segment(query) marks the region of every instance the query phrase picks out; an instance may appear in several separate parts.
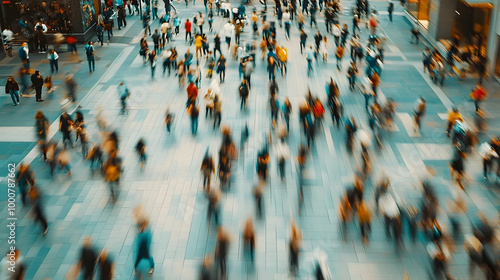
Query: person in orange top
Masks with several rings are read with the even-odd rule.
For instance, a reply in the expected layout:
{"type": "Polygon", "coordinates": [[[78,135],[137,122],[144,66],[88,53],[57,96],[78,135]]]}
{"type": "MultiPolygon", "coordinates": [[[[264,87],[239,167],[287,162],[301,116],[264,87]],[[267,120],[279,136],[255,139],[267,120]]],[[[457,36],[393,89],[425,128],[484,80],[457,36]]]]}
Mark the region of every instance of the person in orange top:
{"type": "Polygon", "coordinates": [[[377,88],[379,87],[380,83],[380,78],[378,74],[374,71],[371,77],[370,76],[370,81],[375,98],[377,97],[377,88]]]}
{"type": "Polygon", "coordinates": [[[186,92],[187,90],[187,95],[188,99],[187,102],[186,107],[188,107],[193,104],[195,104],[196,99],[198,95],[198,89],[194,83],[194,81],[191,81],[187,87],[186,92]]]}
{"type": "Polygon", "coordinates": [[[339,71],[341,68],[341,63],[344,52],[344,47],[343,49],[342,45],[339,45],[337,48],[336,53],[337,67],[339,71]]]}
{"type": "Polygon", "coordinates": [[[456,107],[453,107],[452,111],[450,113],[449,111],[447,122],[447,128],[446,133],[448,136],[448,137],[450,136],[449,133],[451,129],[456,121],[463,121],[463,119],[461,115],[456,107]]]}

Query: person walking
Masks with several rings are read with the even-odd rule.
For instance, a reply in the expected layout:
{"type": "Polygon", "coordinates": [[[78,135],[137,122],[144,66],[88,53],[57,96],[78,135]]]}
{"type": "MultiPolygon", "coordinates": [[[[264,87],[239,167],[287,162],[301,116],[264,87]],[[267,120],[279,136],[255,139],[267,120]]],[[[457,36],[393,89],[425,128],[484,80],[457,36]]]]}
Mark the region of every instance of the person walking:
{"type": "Polygon", "coordinates": [[[336,64],[339,71],[341,70],[341,66],[342,58],[344,53],[344,49],[342,45],[340,45],[337,47],[336,54],[336,59],[337,63],[336,64]]]}
{"type": "Polygon", "coordinates": [[[29,187],[34,184],[35,180],[33,171],[31,169],[29,164],[24,163],[20,163],[18,166],[17,174],[16,175],[16,179],[21,195],[21,199],[23,207],[26,206],[28,199],[29,187]]]}
{"type": "Polygon", "coordinates": [[[295,275],[297,274],[299,265],[299,252],[301,247],[301,243],[302,235],[299,228],[296,225],[294,221],[292,221],[291,228],[292,231],[289,243],[289,255],[290,271],[295,275]]]}
{"type": "Polygon", "coordinates": [[[141,138],[138,142],[135,147],[135,149],[139,157],[139,160],[141,165],[141,169],[143,169],[147,159],[146,151],[146,147],[144,139],[141,138]]]}
{"type": "Polygon", "coordinates": [[[191,128],[191,132],[193,136],[195,136],[197,132],[198,126],[199,110],[196,104],[194,103],[192,103],[188,108],[189,114],[190,112],[191,128]]]}
{"type": "Polygon", "coordinates": [[[51,74],[52,76],[54,72],[57,73],[58,71],[58,61],[59,57],[55,50],[53,49],[48,53],[47,58],[49,60],[51,72],[51,74]]]}
{"type": "Polygon", "coordinates": [[[219,74],[220,75],[220,79],[221,83],[224,83],[225,77],[225,71],[227,66],[227,62],[223,54],[222,56],[222,53],[217,63],[217,71],[219,74]]]}
{"type": "Polygon", "coordinates": [[[422,97],[420,97],[417,102],[416,108],[415,108],[413,112],[415,125],[415,132],[420,131],[421,129],[421,121],[426,111],[426,100],[422,97]]]}
{"type": "Polygon", "coordinates": [[[121,107],[120,114],[125,114],[123,113],[127,112],[127,105],[126,101],[129,96],[130,96],[130,92],[128,88],[125,84],[123,80],[119,85],[118,88],[118,92],[120,99],[121,107]]]}
{"type": "Polygon", "coordinates": [[[189,39],[192,40],[192,35],[191,31],[192,27],[192,23],[187,19],[184,25],[185,29],[185,40],[186,42],[189,35],[189,39]]]}
{"type": "Polygon", "coordinates": [[[95,53],[93,45],[94,44],[90,41],[88,41],[86,46],[85,47],[86,54],[89,67],[89,72],[91,73],[95,71],[95,53]]]}
{"type": "Polygon", "coordinates": [[[187,87],[186,91],[187,93],[187,97],[186,108],[187,108],[192,105],[195,105],[198,94],[198,89],[195,84],[194,81],[191,81],[187,87]]]}
{"type": "Polygon", "coordinates": [[[301,54],[303,54],[303,50],[306,49],[306,45],[307,35],[303,29],[301,29],[300,32],[301,33],[300,36],[300,48],[301,54]]]}
{"type": "Polygon", "coordinates": [[[349,85],[350,91],[353,91],[355,86],[356,81],[358,72],[358,68],[357,68],[355,63],[353,62],[351,62],[349,67],[347,71],[348,81],[349,79],[349,85]]]}
{"type": "Polygon", "coordinates": [[[310,77],[312,76],[314,70],[313,69],[313,60],[315,55],[312,44],[309,49],[306,51],[307,67],[307,76],[310,77]]]}
{"type": "Polygon", "coordinates": [[[156,52],[154,49],[152,52],[148,54],[148,60],[150,64],[151,70],[151,78],[154,79],[154,76],[156,67],[157,57],[156,52]]]}
{"type": "Polygon", "coordinates": [[[7,82],[5,86],[5,90],[6,94],[10,94],[14,106],[15,106],[19,105],[20,100],[19,95],[19,87],[17,83],[12,76],[9,76],[7,82]]]}
{"type": "Polygon", "coordinates": [[[105,25],[102,21],[101,23],[97,25],[96,29],[96,33],[98,41],[99,42],[101,43],[101,46],[103,46],[104,34],[105,25]]]}
{"type": "Polygon", "coordinates": [[[284,12],[283,14],[283,18],[285,30],[285,35],[287,40],[291,39],[290,38],[291,19],[291,15],[287,8],[284,12]]]}
{"type": "Polygon", "coordinates": [[[213,53],[214,55],[214,59],[216,59],[217,51],[219,51],[220,56],[222,56],[221,47],[221,40],[219,34],[216,34],[214,40],[214,49],[213,53]]]}
{"type": "Polygon", "coordinates": [[[223,28],[225,37],[226,44],[227,43],[228,49],[229,51],[231,44],[231,37],[232,39],[234,32],[235,34],[235,27],[229,20],[224,26],[223,28]]]}
{"type": "Polygon", "coordinates": [[[160,34],[158,29],[155,29],[155,30],[152,36],[151,35],[154,45],[154,51],[157,53],[159,53],[160,49],[160,43],[162,42],[162,38],[160,34]]]}
{"type": "Polygon", "coordinates": [[[393,15],[394,7],[394,3],[391,1],[389,1],[388,6],[388,13],[390,21],[391,23],[393,20],[393,15]]]}
{"type": "Polygon", "coordinates": [[[127,26],[126,19],[126,10],[121,6],[117,6],[117,13],[118,29],[121,30],[121,27],[125,27],[127,26]]]}
{"type": "Polygon", "coordinates": [[[94,279],[95,270],[96,264],[98,260],[98,255],[96,251],[92,245],[92,239],[88,236],[83,239],[83,244],[81,249],[78,263],[75,268],[74,275],[74,279],[81,271],[83,280],[90,280],[94,279]]]}
{"type": "Polygon", "coordinates": [[[470,95],[470,98],[474,101],[475,107],[475,111],[476,113],[480,111],[480,106],[479,108],[480,102],[481,102],[486,99],[487,95],[487,93],[483,86],[478,82],[476,85],[476,86],[472,91],[470,95]]]}
{"type": "Polygon", "coordinates": [[[65,110],[64,109],[61,115],[59,125],[59,129],[62,133],[63,139],[62,139],[64,147],[66,147],[66,143],[68,140],[72,147],[73,147],[73,142],[71,136],[71,132],[73,125],[73,121],[71,117],[69,116],[65,110]]]}
{"type": "Polygon", "coordinates": [[[40,192],[39,188],[38,188],[34,186],[30,189],[30,195],[31,199],[33,202],[33,206],[32,210],[35,218],[35,221],[40,223],[42,227],[44,237],[47,233],[49,228],[48,225],[46,217],[44,213],[42,202],[41,192],[40,192]]]}
{"type": "MultiPolygon", "coordinates": [[[[343,46],[345,46],[349,32],[347,24],[344,24],[344,25],[341,31],[341,40],[340,44],[343,46]]],[[[355,36],[355,33],[354,34],[355,36]]]]}
{"type": "Polygon", "coordinates": [[[227,270],[226,266],[227,258],[229,252],[230,240],[230,236],[228,232],[223,228],[219,226],[217,237],[217,243],[215,253],[217,262],[218,262],[219,267],[219,271],[218,271],[222,278],[220,279],[225,279],[227,276],[227,270]]]}
{"type": "Polygon", "coordinates": [[[244,252],[245,252],[249,255],[251,263],[253,264],[254,262],[254,255],[256,243],[255,240],[255,231],[252,219],[248,218],[245,224],[243,231],[244,252]]]}
{"type": "Polygon", "coordinates": [[[285,180],[285,166],[290,156],[290,151],[285,141],[285,137],[282,137],[278,142],[275,149],[278,165],[279,174],[282,181],[283,183],[285,180]]]}
{"type": "Polygon", "coordinates": [[[151,34],[150,21],[151,18],[150,17],[149,11],[145,11],[143,15],[142,20],[144,31],[144,37],[148,36],[148,32],[150,37],[151,34]]]}
{"type": "Polygon", "coordinates": [[[100,254],[98,262],[100,273],[100,280],[112,280],[114,277],[114,263],[109,254],[107,249],[103,249],[100,254]]]}
{"type": "Polygon", "coordinates": [[[152,20],[154,20],[158,19],[158,2],[160,1],[156,0],[151,0],[151,6],[152,16],[152,20]]]}
{"type": "Polygon", "coordinates": [[[30,67],[29,52],[29,48],[27,43],[25,41],[19,49],[18,53],[21,60],[25,69],[29,69],[30,67]]]}
{"type": "Polygon", "coordinates": [[[78,85],[74,79],[73,75],[71,74],[67,76],[65,82],[67,89],[67,94],[70,101],[74,103],[77,101],[76,94],[76,90],[78,86],[78,85]]]}
{"type": "Polygon", "coordinates": [[[214,125],[214,129],[219,128],[220,128],[221,120],[222,103],[218,94],[216,94],[214,98],[214,125]]]}
{"type": "Polygon", "coordinates": [[[135,259],[134,268],[136,272],[139,265],[142,260],[148,260],[150,268],[149,274],[153,274],[155,265],[154,260],[151,254],[152,233],[148,227],[148,221],[143,221],[141,225],[139,233],[136,238],[135,243],[135,259]]]}
{"type": "Polygon", "coordinates": [[[42,111],[38,111],[35,115],[35,131],[37,136],[38,142],[40,145],[42,151],[42,155],[45,161],[47,160],[46,149],[45,147],[49,130],[50,125],[47,119],[44,115],[42,111]]]}
{"type": "Polygon", "coordinates": [[[215,174],[215,166],[213,160],[213,159],[208,153],[208,149],[205,155],[204,159],[203,159],[200,171],[202,172],[203,176],[203,190],[207,189],[207,192],[210,192],[211,178],[212,174],[215,174]]]}
{"type": "Polygon", "coordinates": [[[369,234],[371,230],[371,219],[372,215],[369,209],[364,200],[361,200],[357,208],[357,211],[359,222],[361,232],[364,245],[365,243],[366,245],[369,241],[369,234]]]}
{"type": "Polygon", "coordinates": [[[38,102],[42,102],[44,101],[41,96],[42,96],[42,90],[44,82],[43,77],[41,76],[39,71],[37,70],[31,77],[31,81],[36,93],[36,101],[38,102]]]}
{"type": "Polygon", "coordinates": [[[239,88],[239,93],[241,100],[240,109],[241,111],[244,107],[246,110],[246,106],[249,94],[249,88],[247,82],[247,81],[244,77],[239,88]]]}

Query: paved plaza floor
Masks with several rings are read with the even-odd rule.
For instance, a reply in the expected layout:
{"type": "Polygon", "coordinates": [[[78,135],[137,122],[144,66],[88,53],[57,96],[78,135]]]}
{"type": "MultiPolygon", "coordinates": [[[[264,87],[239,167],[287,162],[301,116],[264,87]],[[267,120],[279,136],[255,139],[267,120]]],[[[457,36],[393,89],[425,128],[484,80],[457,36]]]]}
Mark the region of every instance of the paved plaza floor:
{"type": "MultiPolygon", "coordinates": [[[[215,155],[220,147],[221,135],[201,111],[198,135],[191,136],[188,117],[185,110],[186,93],[173,75],[162,77],[161,66],[156,68],[156,79],[151,79],[149,66],[143,64],[139,55],[139,41],[143,33],[137,15],[127,19],[129,25],[120,31],[115,30],[111,43],[96,47],[96,71],[90,75],[82,45],[77,56],[61,51],[59,74],[54,77],[57,88],[55,93],[43,97],[46,102],[36,103],[34,98],[21,100],[20,106],[12,106],[9,95],[0,95],[0,168],[1,184],[6,186],[7,165],[11,163],[30,162],[43,193],[49,227],[47,236],[42,236],[40,226],[34,223],[29,209],[17,206],[17,243],[28,267],[25,279],[63,279],[71,265],[76,264],[83,236],[92,236],[97,248],[107,247],[115,263],[116,279],[133,279],[133,242],[137,234],[132,212],[136,206],[143,205],[151,220],[155,269],[152,279],[196,279],[204,256],[213,253],[216,245],[217,229],[206,222],[207,201],[203,192],[200,165],[207,148],[215,155]],[[64,75],[72,73],[78,84],[78,100],[88,125],[92,143],[100,138],[95,116],[102,107],[108,122],[121,135],[120,153],[124,161],[124,171],[120,197],[116,205],[110,202],[108,190],[101,177],[90,173],[88,162],[82,159],[78,143],[72,154],[72,177],[60,173],[51,179],[49,168],[40,158],[33,135],[34,113],[42,109],[52,124],[50,134],[58,141],[62,138],[57,129],[61,98],[65,94],[64,75]],[[126,81],[131,90],[129,114],[121,115],[117,87],[121,81],[126,81]],[[146,139],[148,158],[147,166],[142,171],[133,147],[141,137],[146,139]],[[164,120],[167,107],[176,115],[172,134],[166,134],[164,120]]],[[[333,279],[352,280],[400,280],[407,274],[412,279],[428,279],[429,259],[423,242],[411,244],[406,237],[404,249],[398,254],[393,241],[386,238],[382,219],[378,216],[373,220],[371,241],[367,246],[362,243],[358,226],[349,226],[350,237],[345,241],[340,233],[337,211],[340,197],[362,165],[359,147],[352,157],[345,148],[345,132],[336,128],[328,116],[318,132],[305,173],[305,203],[299,214],[295,157],[300,143],[306,142],[299,129],[298,105],[310,87],[313,94],[326,101],[325,85],[331,76],[339,85],[346,116],[353,116],[364,129],[369,129],[362,93],[349,91],[345,72],[349,62],[345,58],[340,72],[335,67],[333,37],[329,35],[329,60],[315,63],[313,76],[308,79],[306,60],[299,50],[299,32],[294,22],[290,41],[285,39],[284,30],[278,27],[278,42],[289,50],[288,72],[286,76],[277,75],[280,102],[287,96],[291,101],[294,111],[288,144],[293,156],[286,168],[286,179],[284,183],[279,178],[274,153],[271,147],[270,179],[264,194],[265,219],[256,221],[256,267],[253,271],[243,253],[241,230],[246,219],[255,213],[252,190],[256,183],[255,166],[257,153],[264,143],[264,135],[271,129],[270,114],[267,108],[268,82],[265,61],[257,59],[247,111],[239,111],[238,78],[238,62],[229,58],[225,84],[221,85],[222,123],[231,127],[237,144],[245,123],[250,129],[250,138],[233,167],[232,188],[222,194],[222,225],[232,233],[228,264],[228,279],[290,279],[288,268],[288,243],[292,218],[303,231],[303,243],[298,279],[312,279],[314,252],[318,247],[326,251],[333,279]]],[[[467,123],[473,123],[474,106],[467,96],[477,80],[458,81],[457,77],[449,77],[442,88],[434,85],[422,68],[421,57],[423,47],[410,44],[410,25],[403,15],[403,8],[398,6],[392,23],[386,15],[386,1],[371,1],[380,13],[380,27],[388,38],[380,89],[381,100],[392,96],[397,105],[397,116],[391,133],[384,135],[382,151],[371,150],[375,171],[366,188],[367,201],[374,206],[372,183],[383,170],[389,175],[393,189],[407,204],[416,203],[421,195],[418,187],[424,165],[438,171],[432,179],[443,205],[452,193],[448,163],[451,157],[450,139],[444,134],[447,111],[454,105],[459,108],[467,123]],[[412,111],[420,95],[427,99],[428,105],[421,135],[413,133],[412,111]]],[[[467,160],[466,170],[470,177],[467,189],[468,216],[462,219],[465,234],[470,232],[470,221],[480,209],[492,220],[497,220],[500,194],[497,184],[483,181],[481,160],[476,151],[467,160]]],[[[500,84],[489,78],[485,84],[490,96],[483,105],[489,130],[480,136],[481,143],[500,133],[500,84]]],[[[469,277],[467,255],[459,242],[450,264],[450,272],[457,279],[485,279],[479,271],[469,277]]],[[[21,66],[18,56],[0,60],[0,85],[21,66]]],[[[194,7],[177,4],[180,18],[192,18],[195,12],[205,10],[199,0],[194,7]]],[[[45,54],[32,54],[32,63],[44,76],[50,72],[45,54]]],[[[182,29],[172,44],[182,57],[188,48],[182,29]]],[[[345,1],[341,23],[352,24],[349,9],[355,2],[345,1]]],[[[7,217],[7,191],[0,193],[0,217],[7,217]]],[[[213,29],[222,33],[223,20],[216,16],[213,29]]],[[[203,77],[200,96],[205,94],[211,81],[203,77]]],[[[308,44],[312,44],[315,31],[307,26],[308,44]]],[[[241,40],[245,42],[251,40],[251,31],[248,27],[241,40]]],[[[8,243],[2,238],[0,251],[7,251],[8,243]]],[[[318,18],[320,32],[325,33],[324,21],[318,18]]],[[[362,36],[365,40],[369,30],[362,28],[362,36]]],[[[214,33],[209,33],[209,40],[212,46],[214,33]]],[[[1,236],[7,236],[6,228],[2,227],[1,236]]],[[[228,53],[223,42],[223,53],[228,53]]]]}

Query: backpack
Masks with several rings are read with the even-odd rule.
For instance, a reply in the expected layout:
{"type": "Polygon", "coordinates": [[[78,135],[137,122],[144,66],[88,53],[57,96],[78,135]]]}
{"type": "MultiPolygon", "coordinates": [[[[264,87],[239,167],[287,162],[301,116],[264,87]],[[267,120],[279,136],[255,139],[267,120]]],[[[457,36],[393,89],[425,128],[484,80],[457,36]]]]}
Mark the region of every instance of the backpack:
{"type": "Polygon", "coordinates": [[[25,50],[24,52],[24,47],[20,47],[19,50],[19,55],[22,60],[26,60],[27,58],[25,50]]]}
{"type": "Polygon", "coordinates": [[[86,49],[86,55],[88,56],[92,56],[93,54],[93,47],[89,45],[87,45],[85,49],[86,49]]]}
{"type": "Polygon", "coordinates": [[[119,176],[119,171],[117,166],[116,165],[112,165],[108,167],[105,172],[105,177],[108,182],[114,182],[118,180],[119,176]]]}

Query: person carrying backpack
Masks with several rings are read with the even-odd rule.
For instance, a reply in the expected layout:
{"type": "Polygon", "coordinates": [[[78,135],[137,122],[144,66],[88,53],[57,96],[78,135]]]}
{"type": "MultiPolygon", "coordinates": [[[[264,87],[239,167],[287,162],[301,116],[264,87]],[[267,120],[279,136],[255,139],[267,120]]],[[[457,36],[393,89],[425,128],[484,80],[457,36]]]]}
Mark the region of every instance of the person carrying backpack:
{"type": "Polygon", "coordinates": [[[87,45],[85,47],[86,54],[89,67],[89,72],[91,73],[95,71],[95,54],[93,44],[91,41],[88,41],[87,45]]]}

